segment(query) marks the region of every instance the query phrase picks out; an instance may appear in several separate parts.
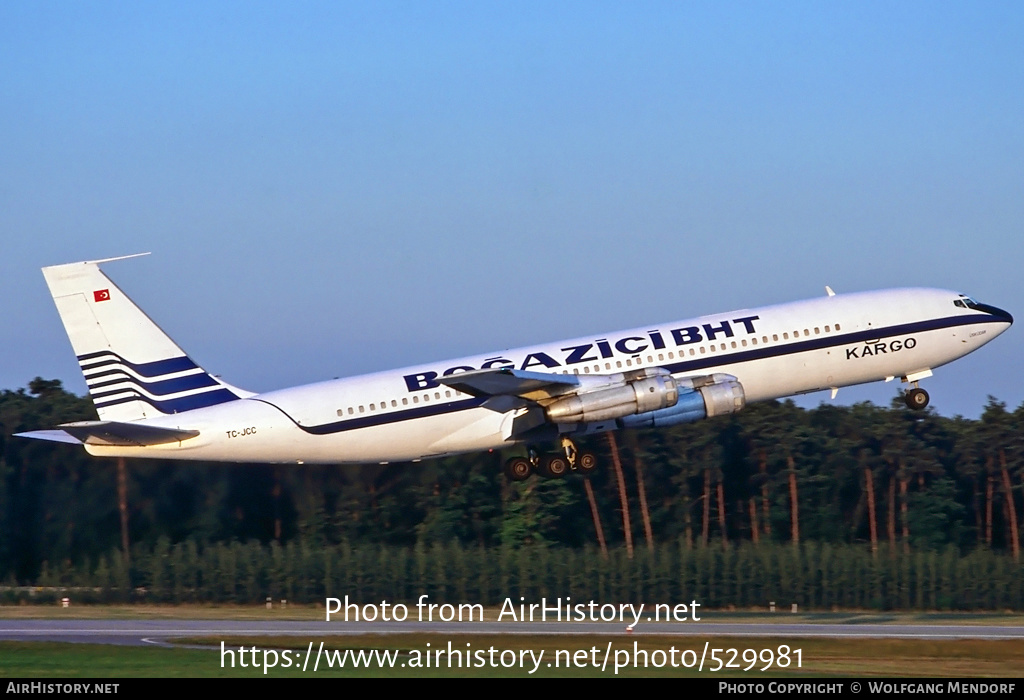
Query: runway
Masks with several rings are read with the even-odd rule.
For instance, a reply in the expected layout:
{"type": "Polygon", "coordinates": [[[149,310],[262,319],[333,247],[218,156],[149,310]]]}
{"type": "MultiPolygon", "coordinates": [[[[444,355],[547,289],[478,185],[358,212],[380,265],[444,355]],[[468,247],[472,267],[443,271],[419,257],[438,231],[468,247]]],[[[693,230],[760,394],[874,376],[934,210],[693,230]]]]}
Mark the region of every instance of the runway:
{"type": "Polygon", "coordinates": [[[184,637],[209,637],[214,644],[218,638],[244,636],[294,636],[317,640],[350,635],[376,634],[427,633],[442,635],[475,634],[524,634],[669,636],[717,636],[791,638],[827,637],[832,638],[874,638],[1003,640],[1024,638],[1024,626],[845,623],[725,623],[703,622],[666,623],[640,623],[628,634],[625,625],[617,623],[535,622],[489,622],[469,623],[379,622],[375,623],[287,621],[261,621],[174,619],[148,620],[110,620],[0,619],[0,640],[66,642],[118,645],[150,645],[173,646],[172,640],[184,637]]]}

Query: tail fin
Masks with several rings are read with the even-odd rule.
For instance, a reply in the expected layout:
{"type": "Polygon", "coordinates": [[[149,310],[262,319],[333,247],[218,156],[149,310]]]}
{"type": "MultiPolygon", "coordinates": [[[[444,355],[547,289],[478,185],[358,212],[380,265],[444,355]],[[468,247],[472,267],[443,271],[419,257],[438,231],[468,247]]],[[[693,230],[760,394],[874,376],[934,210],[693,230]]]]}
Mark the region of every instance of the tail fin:
{"type": "Polygon", "coordinates": [[[85,377],[101,421],[128,421],[181,412],[234,400],[250,395],[226,384],[206,372],[193,361],[99,269],[99,264],[125,258],[81,262],[43,268],[43,273],[85,377]]]}

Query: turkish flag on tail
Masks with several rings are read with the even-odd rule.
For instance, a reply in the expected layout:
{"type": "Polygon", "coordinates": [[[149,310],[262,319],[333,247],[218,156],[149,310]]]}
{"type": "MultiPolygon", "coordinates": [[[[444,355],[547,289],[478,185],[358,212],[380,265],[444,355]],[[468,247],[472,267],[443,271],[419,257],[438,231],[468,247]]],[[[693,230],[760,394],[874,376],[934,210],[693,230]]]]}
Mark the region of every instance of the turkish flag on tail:
{"type": "Polygon", "coordinates": [[[98,302],[110,300],[110,293],[108,288],[103,290],[98,290],[94,291],[94,301],[98,302]]]}

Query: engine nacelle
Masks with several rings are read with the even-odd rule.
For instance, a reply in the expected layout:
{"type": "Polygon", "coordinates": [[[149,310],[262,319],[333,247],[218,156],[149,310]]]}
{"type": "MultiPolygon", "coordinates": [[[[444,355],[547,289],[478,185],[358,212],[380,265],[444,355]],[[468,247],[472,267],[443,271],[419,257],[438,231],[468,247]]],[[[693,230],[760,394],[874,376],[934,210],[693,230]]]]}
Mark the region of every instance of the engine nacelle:
{"type": "Polygon", "coordinates": [[[545,410],[549,420],[558,423],[581,423],[608,420],[639,413],[648,413],[674,406],[678,399],[676,380],[665,370],[645,370],[639,372],[622,375],[626,383],[562,398],[548,405],[545,410]]]}
{"type": "Polygon", "coordinates": [[[664,427],[701,420],[705,418],[737,412],[745,406],[745,394],[742,386],[735,376],[717,373],[710,376],[676,380],[679,393],[678,400],[673,406],[637,415],[629,415],[619,418],[618,425],[622,428],[639,428],[664,427]]]}

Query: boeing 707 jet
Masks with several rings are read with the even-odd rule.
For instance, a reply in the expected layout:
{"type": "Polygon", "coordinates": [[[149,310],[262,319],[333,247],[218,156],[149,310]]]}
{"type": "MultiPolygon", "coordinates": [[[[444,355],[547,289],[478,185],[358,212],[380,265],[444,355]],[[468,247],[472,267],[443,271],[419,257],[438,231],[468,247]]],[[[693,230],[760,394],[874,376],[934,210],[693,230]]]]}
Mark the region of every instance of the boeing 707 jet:
{"type": "Polygon", "coordinates": [[[577,450],[576,437],[620,429],[662,427],[734,413],[750,402],[764,401],[869,382],[899,380],[910,385],[904,394],[909,409],[924,410],[930,398],[919,384],[937,368],[980,348],[1010,327],[1011,314],[952,291],[917,287],[835,295],[830,288],[821,298],[742,310],[256,394],[231,386],[196,364],[100,270],[100,265],[122,257],[47,267],[42,270],[90,390],[100,420],[70,423],[21,436],[79,444],[95,456],[280,463],[380,463],[413,461],[522,444],[524,454],[506,461],[506,475],[516,481],[536,473],[554,479],[575,470],[585,474],[596,467],[594,454],[577,450]]]}

